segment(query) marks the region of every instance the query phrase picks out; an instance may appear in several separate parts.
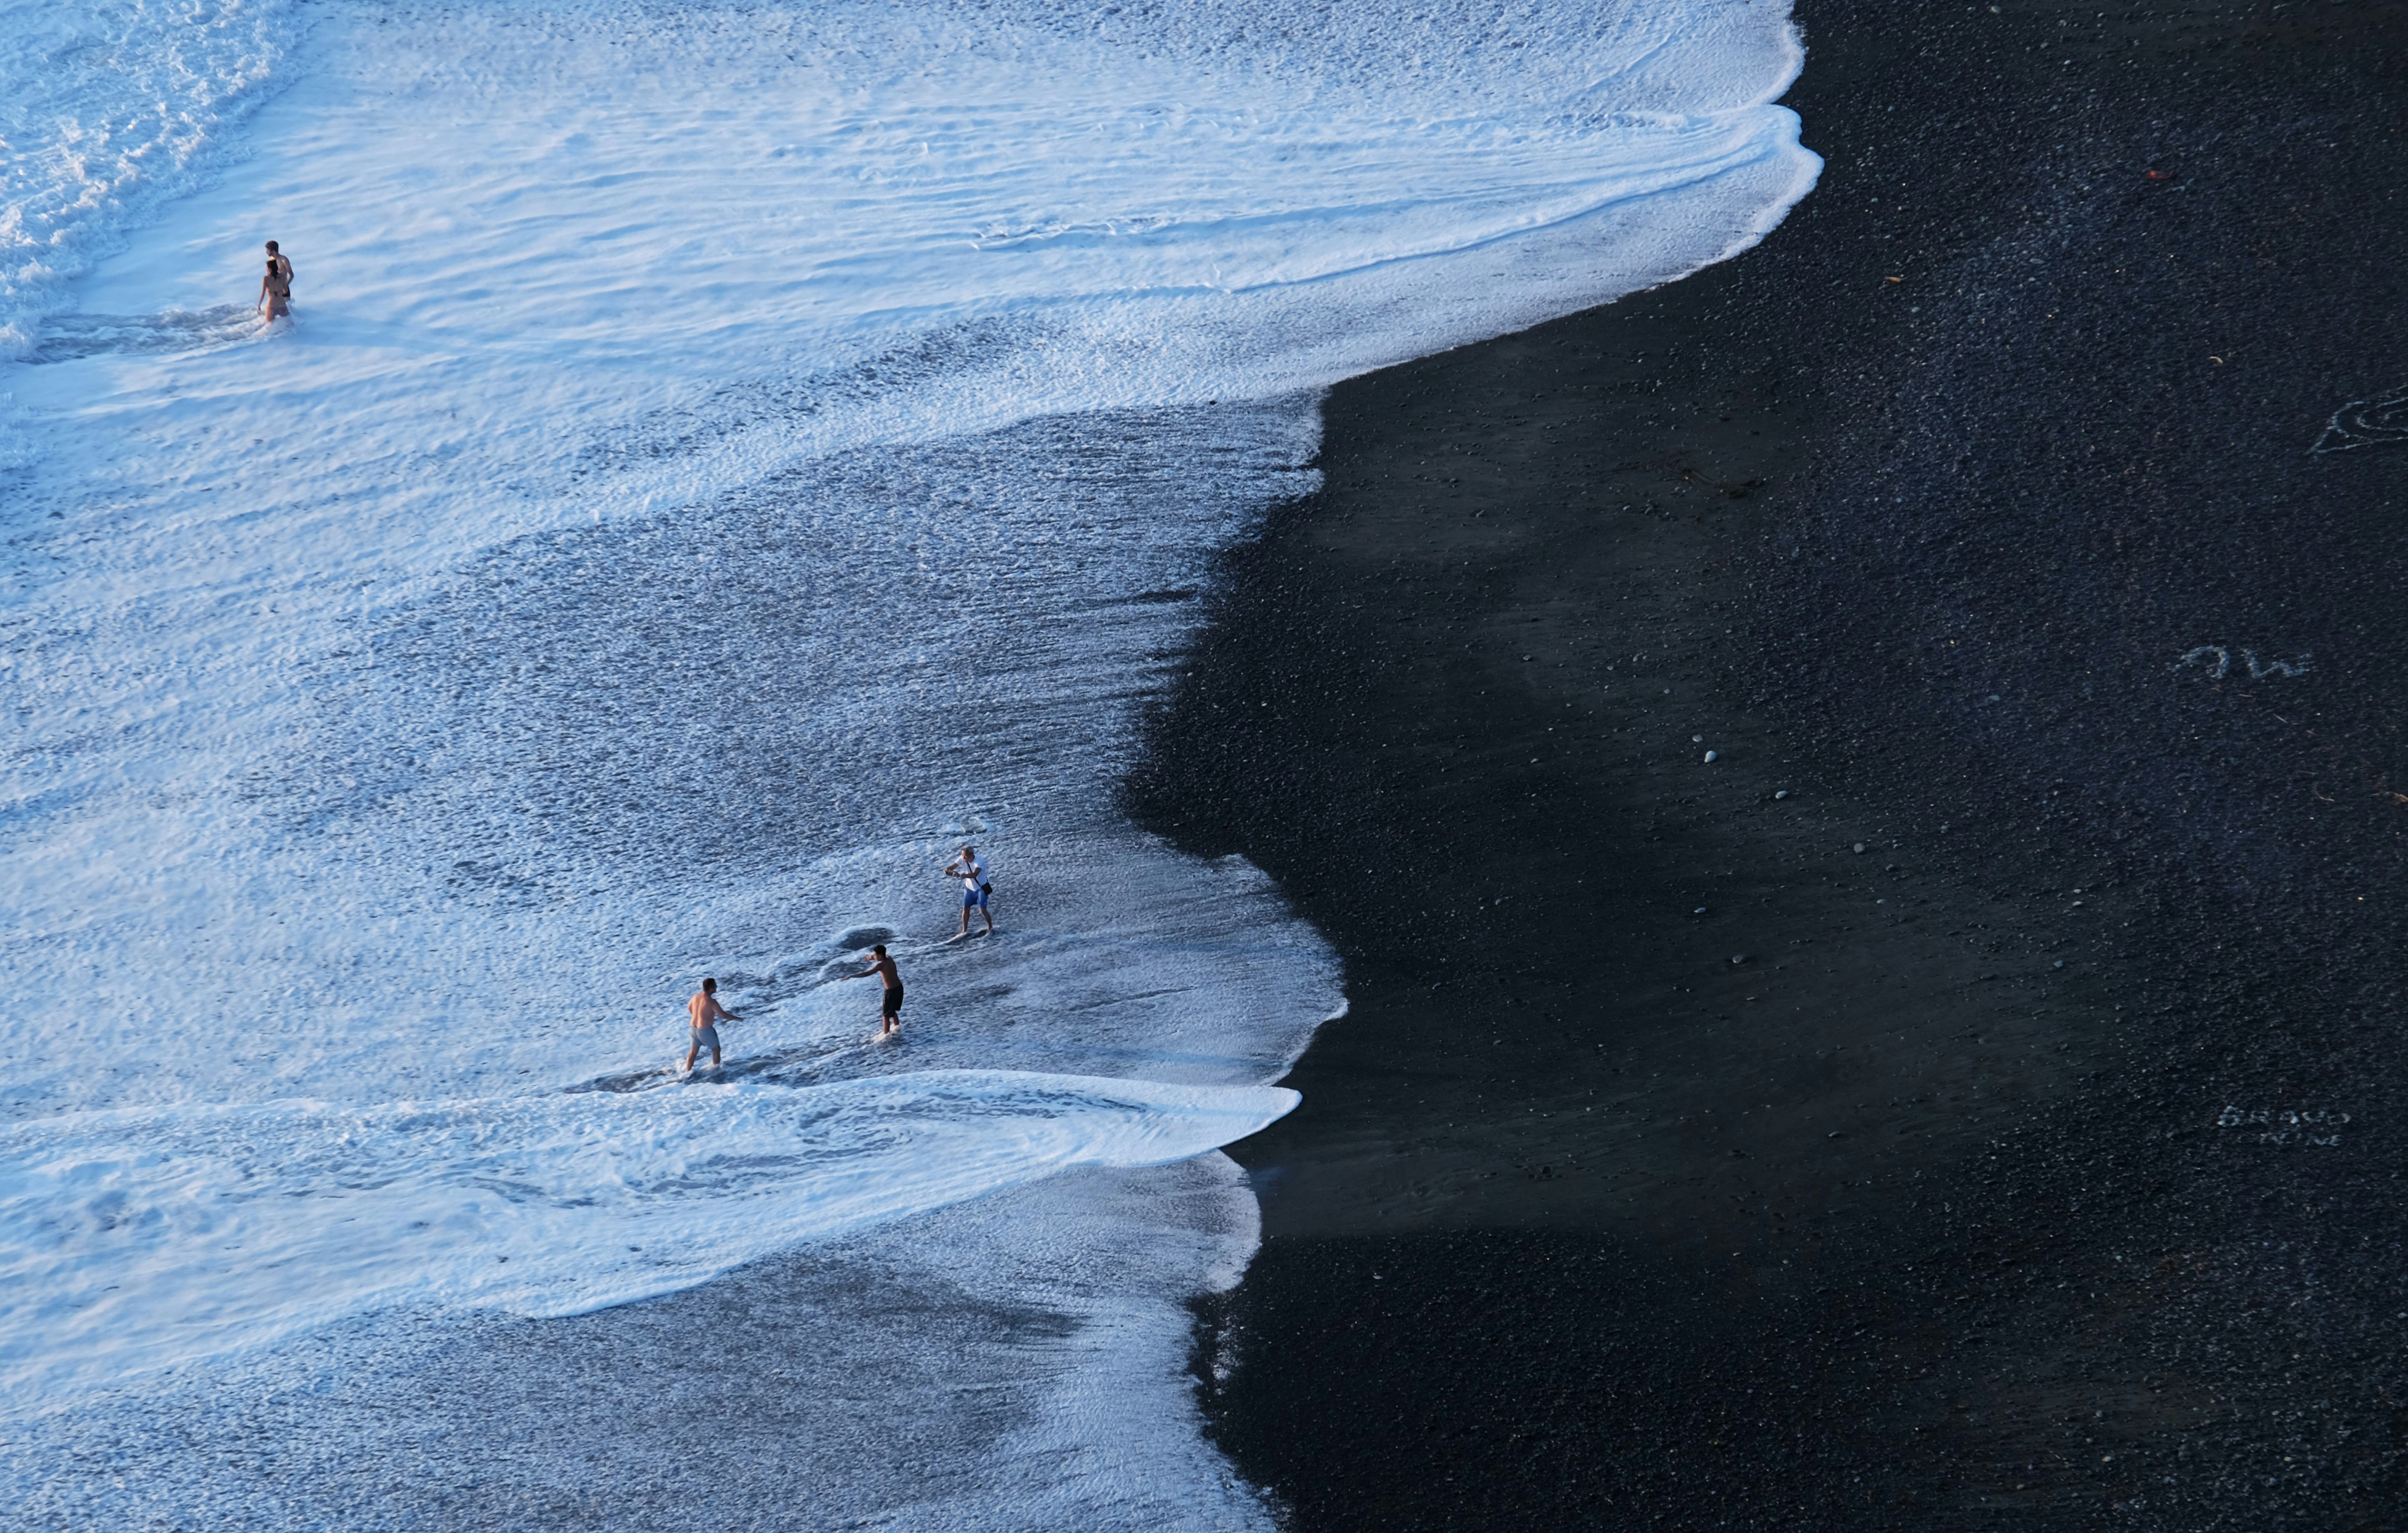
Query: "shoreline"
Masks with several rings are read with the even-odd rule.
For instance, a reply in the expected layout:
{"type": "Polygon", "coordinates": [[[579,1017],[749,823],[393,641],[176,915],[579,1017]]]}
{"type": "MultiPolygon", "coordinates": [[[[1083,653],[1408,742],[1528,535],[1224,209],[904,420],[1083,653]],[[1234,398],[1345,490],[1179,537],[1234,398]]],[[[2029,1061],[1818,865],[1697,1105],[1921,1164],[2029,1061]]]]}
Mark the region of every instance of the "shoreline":
{"type": "Polygon", "coordinates": [[[1219,1442],[1304,1528],[1790,1521],[1814,1526],[2197,1525],[2212,1512],[2283,1526],[2374,1526],[2408,1491],[2386,1357],[2403,1222],[2384,1139],[2403,1073],[2387,1027],[2408,979],[2396,899],[2408,836],[2400,584],[2408,443],[2310,454],[2331,411],[2397,380],[2402,210],[2368,125],[2408,110],[2402,7],[2355,5],[2292,22],[2246,5],[2113,16],[2029,3],[1944,17],[1801,3],[1810,63],[1791,98],[1828,165],[1822,185],[1755,251],[1620,304],[1340,384],[1326,404],[1323,486],[1229,558],[1208,631],[1126,790],[1140,821],[1192,852],[1247,854],[1342,954],[1350,1006],[1287,1078],[1305,1106],[1232,1152],[1255,1181],[1266,1242],[1240,1288],[1200,1305],[1203,1400],[1219,1442]]]}

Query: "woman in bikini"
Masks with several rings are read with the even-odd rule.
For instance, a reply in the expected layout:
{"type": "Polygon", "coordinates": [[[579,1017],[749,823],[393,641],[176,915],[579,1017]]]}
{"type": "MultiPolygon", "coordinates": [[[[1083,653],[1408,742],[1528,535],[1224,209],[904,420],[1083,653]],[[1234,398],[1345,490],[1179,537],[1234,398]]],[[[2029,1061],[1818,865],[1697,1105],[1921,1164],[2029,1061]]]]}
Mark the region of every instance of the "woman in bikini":
{"type": "Polygon", "coordinates": [[[289,314],[290,280],[283,273],[277,259],[270,256],[262,282],[259,297],[259,306],[268,322],[289,314]]]}

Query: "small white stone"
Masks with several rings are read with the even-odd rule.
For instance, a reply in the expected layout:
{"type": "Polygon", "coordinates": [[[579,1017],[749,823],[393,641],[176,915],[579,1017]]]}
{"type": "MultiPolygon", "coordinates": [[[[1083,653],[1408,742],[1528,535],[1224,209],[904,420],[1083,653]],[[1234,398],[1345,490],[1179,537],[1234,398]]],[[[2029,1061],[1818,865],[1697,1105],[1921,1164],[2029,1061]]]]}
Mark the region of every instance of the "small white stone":
{"type": "Polygon", "coordinates": [[[1781,790],[1776,792],[1774,796],[1776,800],[1784,799],[1788,795],[1788,790],[1781,790]]]}
{"type": "Polygon", "coordinates": [[[1861,853],[1865,852],[1867,848],[1865,843],[1855,843],[1853,849],[1855,852],[1861,853]]]}
{"type": "Polygon", "coordinates": [[[1705,763],[1713,763],[1717,758],[1717,752],[1710,750],[1704,753],[1703,759],[1705,763]]]}

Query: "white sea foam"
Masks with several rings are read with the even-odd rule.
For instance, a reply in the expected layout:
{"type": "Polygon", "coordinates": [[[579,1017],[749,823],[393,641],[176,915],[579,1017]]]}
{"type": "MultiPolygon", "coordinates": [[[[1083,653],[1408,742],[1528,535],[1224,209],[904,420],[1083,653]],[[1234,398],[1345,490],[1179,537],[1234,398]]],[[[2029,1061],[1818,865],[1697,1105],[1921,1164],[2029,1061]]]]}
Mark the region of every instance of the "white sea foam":
{"type": "Polygon", "coordinates": [[[0,7],[0,361],[23,354],[45,316],[70,304],[68,284],[99,259],[122,248],[130,231],[170,200],[194,192],[226,157],[229,131],[255,103],[281,51],[274,37],[290,8],[277,0],[80,0],[75,5],[11,0],[0,7]]]}
{"type": "Polygon", "coordinates": [[[130,1370],[374,1308],[437,1301],[547,1317],[572,1314],[686,1287],[768,1250],[965,1201],[1076,1166],[1154,1166],[1188,1158],[1258,1129],[1294,1106],[1296,1094],[1270,1086],[1179,1086],[1101,1078],[940,1069],[815,1084],[687,1084],[660,1096],[606,1090],[473,1101],[344,1107],[298,1102],[62,1115],[0,1135],[0,1363],[13,1390],[127,1381],[130,1370]]]}
{"type": "MultiPolygon", "coordinates": [[[[509,1393],[481,1342],[429,1340],[430,1315],[464,1335],[709,1279],[708,1293],[847,1269],[1046,1313],[1078,1342],[1005,1338],[882,1372],[882,1411],[949,1419],[951,1382],[992,1380],[979,1463],[818,1491],[822,1512],[936,1526],[1259,1526],[1262,1511],[1194,1438],[1179,1384],[1183,1294],[1231,1278],[1252,1248],[1251,1199],[1223,1157],[1131,1169],[1226,1142],[1282,1110],[1268,1088],[1338,1002],[1335,960],[1251,867],[1174,856],[1111,811],[1139,707],[1180,663],[1215,554],[1312,480],[1318,387],[1347,374],[1599,302],[1727,255],[1770,228],[1816,171],[1778,96],[1800,58],[1780,6],[1725,0],[1345,11],[1280,5],[394,3],[110,5],[0,12],[10,160],[4,391],[22,408],[0,593],[7,781],[0,1213],[17,1237],[4,1370],[30,1421],[5,1450],[21,1505],[121,1522],[140,1507],[244,1503],[243,1523],[366,1526],[366,1469],[311,1469],[312,1494],[264,1490],[215,1453],[320,1368],[452,1383],[357,1418],[381,1455],[435,1440],[405,1417],[471,1379],[509,1393]],[[738,1011],[728,1085],[659,1089],[694,979],[714,971],[738,1011]],[[952,945],[951,849],[974,837],[995,862],[1002,934],[952,945]],[[904,1044],[869,1043],[870,988],[839,978],[885,938],[912,985],[904,1044]],[[244,309],[267,236],[296,261],[295,323],[264,334],[244,309]],[[125,1442],[118,1492],[52,1494],[60,1442],[125,1442]],[[884,1222],[977,1270],[913,1266],[884,1222]]],[[[607,1402],[639,1389],[666,1299],[579,1321],[607,1402]]],[[[856,1361],[903,1345],[878,1317],[814,1301],[774,1321],[856,1361]]],[[[738,1503],[700,1491],[628,1526],[724,1526],[738,1503]]]]}
{"type": "Polygon", "coordinates": [[[1252,1249],[1254,1205],[1224,1155],[1145,1170],[1079,1169],[939,1211],[798,1246],[692,1290],[582,1316],[523,1322],[495,1311],[404,1311],[401,1321],[333,1326],[299,1336],[276,1352],[180,1375],[146,1375],[141,1397],[83,1398],[32,1424],[48,1456],[16,1478],[0,1525],[36,1527],[166,1526],[389,1529],[896,1527],[1056,1530],[1067,1527],[1270,1529],[1264,1508],[1201,1438],[1184,1366],[1193,1343],[1182,1298],[1206,1276],[1234,1281],[1229,1254],[1252,1249]]]}

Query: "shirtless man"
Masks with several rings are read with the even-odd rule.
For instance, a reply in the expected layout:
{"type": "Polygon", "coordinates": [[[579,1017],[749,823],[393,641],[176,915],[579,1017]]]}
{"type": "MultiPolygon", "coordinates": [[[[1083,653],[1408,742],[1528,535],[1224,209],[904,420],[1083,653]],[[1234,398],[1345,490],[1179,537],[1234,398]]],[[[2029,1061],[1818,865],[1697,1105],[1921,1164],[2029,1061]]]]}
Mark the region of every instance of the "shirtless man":
{"type": "Polygon", "coordinates": [[[716,1070],[722,1064],[722,1048],[715,1024],[722,1020],[742,1020],[738,1015],[724,1010],[716,999],[717,981],[712,978],[704,978],[701,989],[689,1002],[692,1042],[682,1068],[688,1073],[693,1072],[698,1053],[706,1047],[710,1050],[711,1066],[716,1070]]]}
{"type": "Polygon", "coordinates": [[[265,250],[268,260],[273,263],[288,289],[294,279],[294,267],[289,259],[280,252],[278,241],[272,239],[265,242],[265,250]]]}
{"type": "Polygon", "coordinates": [[[883,944],[872,946],[864,971],[845,978],[858,980],[875,976],[883,979],[884,989],[880,1037],[899,1031],[904,988],[894,960],[889,956],[883,944]]]}
{"type": "Polygon", "coordinates": [[[992,934],[994,925],[990,906],[992,887],[972,846],[963,845],[957,857],[941,870],[945,876],[962,878],[964,892],[961,920],[961,937],[969,935],[970,912],[976,909],[985,920],[985,933],[992,934]]]}

